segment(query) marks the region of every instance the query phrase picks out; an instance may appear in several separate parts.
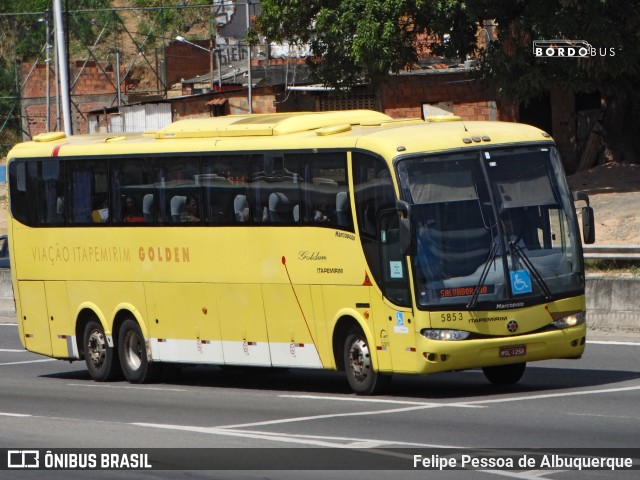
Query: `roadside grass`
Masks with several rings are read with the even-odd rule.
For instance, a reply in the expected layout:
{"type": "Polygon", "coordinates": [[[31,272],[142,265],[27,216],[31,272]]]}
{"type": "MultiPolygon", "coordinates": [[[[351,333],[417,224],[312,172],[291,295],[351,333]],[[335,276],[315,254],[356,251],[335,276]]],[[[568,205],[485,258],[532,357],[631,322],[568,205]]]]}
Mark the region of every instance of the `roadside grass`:
{"type": "Polygon", "coordinates": [[[640,276],[640,260],[601,259],[585,259],[585,270],[589,273],[629,273],[640,276]]]}

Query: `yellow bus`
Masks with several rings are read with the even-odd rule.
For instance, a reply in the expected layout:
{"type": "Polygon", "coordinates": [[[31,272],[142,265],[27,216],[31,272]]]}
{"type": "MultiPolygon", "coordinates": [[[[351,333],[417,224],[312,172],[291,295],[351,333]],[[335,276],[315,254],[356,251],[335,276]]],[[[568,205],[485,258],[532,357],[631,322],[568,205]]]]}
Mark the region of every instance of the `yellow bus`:
{"type": "Polygon", "coordinates": [[[234,116],[178,121],[158,131],[141,134],[66,136],[62,133],[45,133],[12,149],[8,161],[11,265],[20,337],[27,350],[58,359],[84,360],[93,379],[101,382],[124,377],[131,382],[150,382],[163,364],[315,368],[344,371],[353,392],[366,395],[383,390],[394,373],[425,374],[481,367],[490,383],[517,383],[529,361],[580,357],[585,347],[585,280],[580,233],[574,200],[584,200],[582,234],[586,243],[593,241],[593,212],[584,194],[571,197],[556,146],[548,134],[532,126],[494,122],[464,122],[455,116],[397,121],[381,113],[363,110],[234,116]]]}

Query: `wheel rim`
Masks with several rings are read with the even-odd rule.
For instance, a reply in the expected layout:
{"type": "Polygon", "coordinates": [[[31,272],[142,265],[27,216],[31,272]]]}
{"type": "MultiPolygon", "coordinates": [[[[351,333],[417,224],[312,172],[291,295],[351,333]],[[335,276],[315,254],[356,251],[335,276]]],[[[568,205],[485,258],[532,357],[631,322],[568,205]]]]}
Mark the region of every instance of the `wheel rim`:
{"type": "Polygon", "coordinates": [[[106,340],[104,335],[99,329],[93,329],[89,335],[87,343],[87,347],[91,363],[98,369],[102,367],[105,363],[107,350],[106,340]]]}
{"type": "Polygon", "coordinates": [[[125,359],[128,366],[131,370],[135,371],[139,369],[142,363],[143,348],[140,336],[135,331],[129,331],[126,336],[124,344],[125,350],[125,359]]]}
{"type": "Polygon", "coordinates": [[[368,347],[364,340],[358,337],[352,344],[349,351],[349,362],[350,368],[353,373],[356,380],[361,382],[365,380],[371,368],[371,361],[368,347]]]}

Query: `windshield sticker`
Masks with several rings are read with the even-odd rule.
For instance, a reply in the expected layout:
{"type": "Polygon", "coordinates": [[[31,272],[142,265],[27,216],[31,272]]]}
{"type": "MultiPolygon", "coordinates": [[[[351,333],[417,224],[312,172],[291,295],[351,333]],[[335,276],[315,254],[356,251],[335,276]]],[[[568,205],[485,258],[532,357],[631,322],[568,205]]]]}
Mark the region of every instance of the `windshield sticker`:
{"type": "Polygon", "coordinates": [[[402,262],[400,261],[391,261],[389,262],[390,270],[390,277],[396,279],[402,279],[403,277],[403,273],[402,262]]]}
{"type": "Polygon", "coordinates": [[[517,294],[532,293],[532,285],[530,276],[528,270],[517,270],[510,272],[511,282],[513,294],[517,294]]]}

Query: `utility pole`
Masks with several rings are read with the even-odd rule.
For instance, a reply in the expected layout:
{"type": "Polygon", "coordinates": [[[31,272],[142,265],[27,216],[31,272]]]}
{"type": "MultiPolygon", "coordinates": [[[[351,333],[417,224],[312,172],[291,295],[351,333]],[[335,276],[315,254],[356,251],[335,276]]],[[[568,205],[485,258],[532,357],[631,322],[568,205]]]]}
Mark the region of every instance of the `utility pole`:
{"type": "MultiPolygon", "coordinates": [[[[248,76],[247,80],[248,92],[248,113],[251,114],[253,113],[252,102],[252,82],[251,65],[252,61],[251,56],[251,46],[249,42],[247,42],[248,56],[248,76]]],[[[246,0],[246,12],[247,20],[246,18],[247,26],[247,35],[249,34],[250,26],[250,10],[251,0],[246,0]]]]}
{"type": "Polygon", "coordinates": [[[62,106],[64,122],[64,131],[67,136],[72,136],[72,125],[70,107],[70,97],[68,75],[68,60],[64,32],[62,15],[61,0],[53,0],[53,5],[55,28],[57,52],[59,68],[59,73],[60,89],[62,100],[62,106]]]}

